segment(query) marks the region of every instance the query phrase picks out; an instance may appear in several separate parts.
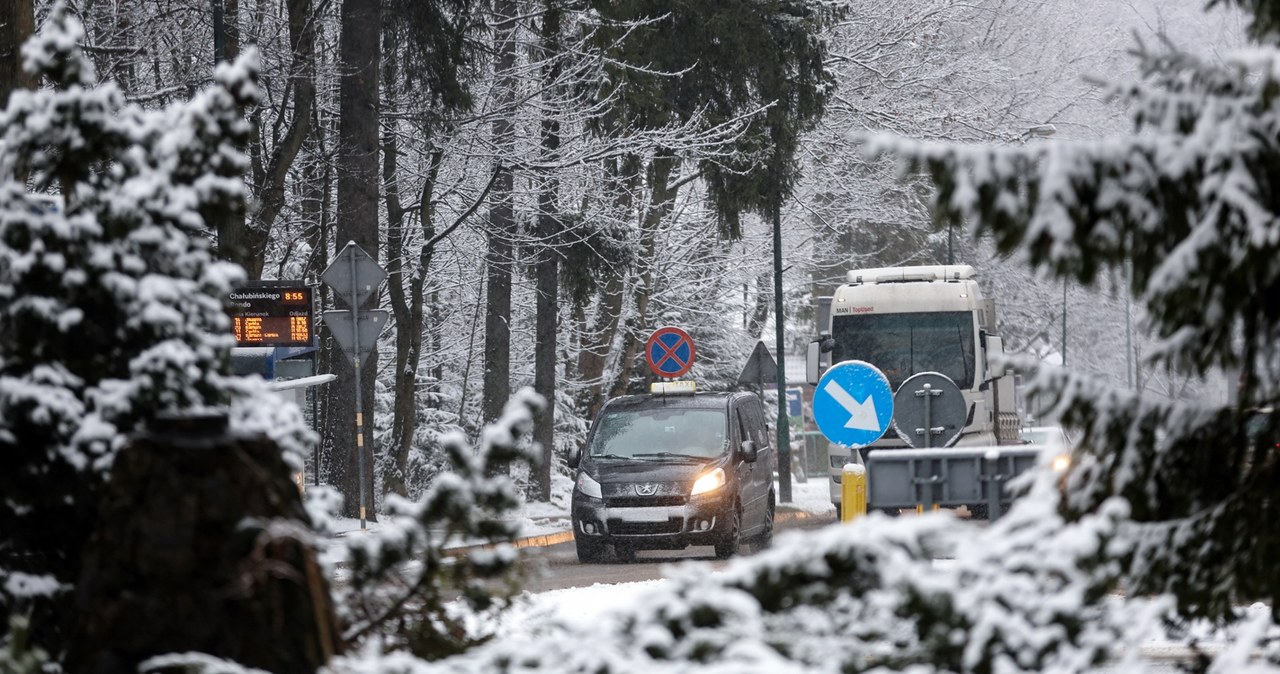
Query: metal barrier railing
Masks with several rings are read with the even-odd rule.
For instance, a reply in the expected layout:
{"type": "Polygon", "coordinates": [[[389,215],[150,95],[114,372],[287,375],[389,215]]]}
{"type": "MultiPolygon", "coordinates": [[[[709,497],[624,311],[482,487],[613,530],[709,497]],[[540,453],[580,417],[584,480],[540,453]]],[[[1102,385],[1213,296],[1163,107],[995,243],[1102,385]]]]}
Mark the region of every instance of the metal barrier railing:
{"type": "Polygon", "coordinates": [[[1045,446],[1016,446],[878,450],[869,452],[866,459],[867,483],[867,506],[876,509],[908,508],[931,510],[941,507],[983,506],[989,519],[996,519],[1005,505],[1012,502],[1014,495],[1008,492],[1007,483],[1036,464],[1045,446]]]}

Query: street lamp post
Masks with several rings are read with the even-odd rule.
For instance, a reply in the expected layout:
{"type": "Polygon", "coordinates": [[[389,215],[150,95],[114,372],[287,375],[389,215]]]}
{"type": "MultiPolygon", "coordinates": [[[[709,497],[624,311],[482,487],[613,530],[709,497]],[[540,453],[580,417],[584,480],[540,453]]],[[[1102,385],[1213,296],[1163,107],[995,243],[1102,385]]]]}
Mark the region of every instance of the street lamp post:
{"type": "MultiPolygon", "coordinates": [[[[1062,366],[1065,367],[1067,363],[1067,278],[1064,273],[1063,279],[1062,322],[1061,329],[1062,333],[1061,340],[1061,346],[1062,366]]],[[[1044,138],[1056,134],[1056,126],[1050,123],[1046,123],[1028,127],[1021,137],[1022,142],[1033,138],[1044,138]]]]}

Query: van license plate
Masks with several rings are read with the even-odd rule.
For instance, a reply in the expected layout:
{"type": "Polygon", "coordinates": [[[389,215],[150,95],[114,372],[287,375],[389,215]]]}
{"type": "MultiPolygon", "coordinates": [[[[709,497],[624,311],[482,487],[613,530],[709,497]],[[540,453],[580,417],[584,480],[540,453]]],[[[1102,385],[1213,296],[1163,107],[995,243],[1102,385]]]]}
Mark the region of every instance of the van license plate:
{"type": "Polygon", "coordinates": [[[668,509],[664,507],[635,507],[633,508],[618,508],[610,510],[610,516],[628,522],[666,522],[669,517],[668,509]]]}

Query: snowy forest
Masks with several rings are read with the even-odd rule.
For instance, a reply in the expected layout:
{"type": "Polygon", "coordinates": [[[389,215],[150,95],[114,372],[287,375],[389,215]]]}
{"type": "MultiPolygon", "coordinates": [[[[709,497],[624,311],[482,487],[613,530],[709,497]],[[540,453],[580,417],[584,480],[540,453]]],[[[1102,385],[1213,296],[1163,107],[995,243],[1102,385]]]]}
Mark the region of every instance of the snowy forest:
{"type": "Polygon", "coordinates": [[[1020,672],[1147,671],[1148,664],[1116,650],[1141,629],[1228,633],[1230,647],[1195,661],[1200,672],[1280,672],[1280,577],[1269,554],[1280,553],[1280,445],[1257,437],[1274,438],[1280,338],[1280,207],[1273,193],[1280,160],[1280,12],[1264,1],[858,0],[393,0],[5,1],[0,8],[0,610],[0,672],[550,672],[1020,672]],[[589,636],[557,623],[514,634],[477,634],[474,620],[502,608],[521,582],[508,511],[569,489],[568,459],[604,400],[648,386],[642,346],[655,327],[677,324],[696,338],[699,387],[730,390],[758,340],[794,361],[816,333],[815,308],[851,268],[970,263],[996,305],[1010,365],[1079,443],[1065,482],[1040,473],[1008,516],[983,529],[942,515],[897,520],[880,516],[779,544],[710,578],[687,572],[616,627],[589,636]],[[316,311],[351,308],[319,279],[346,242],[356,242],[389,273],[362,309],[387,309],[391,318],[361,376],[324,329],[316,370],[338,376],[300,406],[282,402],[261,379],[232,376],[227,295],[246,280],[300,280],[316,289],[316,311]],[[207,558],[166,557],[176,544],[133,518],[168,497],[189,506],[159,514],[164,526],[237,499],[250,514],[191,529],[207,558]],[[155,452],[157,431],[197,449],[220,441],[232,463],[155,452]],[[335,539],[334,519],[355,517],[365,492],[378,534],[335,539]],[[443,547],[450,534],[499,543],[493,550],[456,560],[443,547]],[[782,232],[782,317],[774,314],[773,219],[782,232]],[[312,487],[299,496],[287,477],[301,470],[312,487]]]}

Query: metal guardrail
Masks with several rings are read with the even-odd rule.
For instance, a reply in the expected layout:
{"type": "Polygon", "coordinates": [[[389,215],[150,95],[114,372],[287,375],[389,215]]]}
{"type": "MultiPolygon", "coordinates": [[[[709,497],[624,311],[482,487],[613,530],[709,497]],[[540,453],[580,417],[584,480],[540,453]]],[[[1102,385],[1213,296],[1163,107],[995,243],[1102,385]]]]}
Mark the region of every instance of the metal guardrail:
{"type": "Polygon", "coordinates": [[[1012,502],[1013,498],[1006,487],[1007,483],[1036,464],[1045,447],[1032,445],[1015,446],[875,450],[868,453],[866,460],[868,476],[868,508],[924,508],[985,505],[990,519],[997,518],[1004,505],[1012,502]]]}

